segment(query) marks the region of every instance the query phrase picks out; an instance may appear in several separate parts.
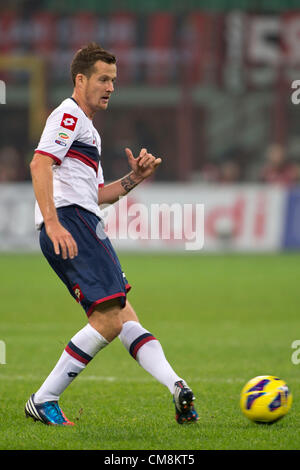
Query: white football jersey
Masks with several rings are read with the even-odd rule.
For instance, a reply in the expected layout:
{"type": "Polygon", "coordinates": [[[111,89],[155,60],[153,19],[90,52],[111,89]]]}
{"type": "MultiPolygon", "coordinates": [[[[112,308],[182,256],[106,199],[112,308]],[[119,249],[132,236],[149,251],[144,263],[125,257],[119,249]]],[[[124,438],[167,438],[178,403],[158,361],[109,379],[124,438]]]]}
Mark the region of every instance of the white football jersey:
{"type": "MultiPolygon", "coordinates": [[[[53,193],[55,208],[76,204],[94,213],[100,217],[101,212],[98,203],[98,188],[104,185],[103,173],[100,161],[101,149],[101,139],[91,120],[86,115],[73,98],[67,98],[49,115],[40,140],[35,152],[51,157],[55,163],[53,167],[53,193]]],[[[40,229],[43,222],[43,217],[36,201],[35,210],[35,228],[40,229]]]]}

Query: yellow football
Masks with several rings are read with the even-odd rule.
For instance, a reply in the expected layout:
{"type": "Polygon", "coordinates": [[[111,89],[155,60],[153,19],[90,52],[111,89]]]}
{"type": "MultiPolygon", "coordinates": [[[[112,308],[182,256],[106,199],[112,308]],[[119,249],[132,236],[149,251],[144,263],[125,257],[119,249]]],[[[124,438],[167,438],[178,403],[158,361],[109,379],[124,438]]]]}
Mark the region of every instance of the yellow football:
{"type": "Polygon", "coordinates": [[[271,423],[276,421],[286,415],[291,408],[292,400],[292,396],[285,381],[275,376],[267,375],[263,375],[261,376],[257,376],[246,383],[241,392],[240,399],[240,406],[243,413],[246,417],[255,422],[266,423],[271,423]]]}

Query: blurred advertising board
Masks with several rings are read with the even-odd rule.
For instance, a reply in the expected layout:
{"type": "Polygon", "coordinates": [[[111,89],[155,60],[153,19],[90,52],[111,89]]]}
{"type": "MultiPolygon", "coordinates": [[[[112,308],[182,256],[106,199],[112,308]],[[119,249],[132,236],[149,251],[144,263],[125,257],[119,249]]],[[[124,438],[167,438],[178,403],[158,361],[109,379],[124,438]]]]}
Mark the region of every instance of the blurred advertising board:
{"type": "MultiPolygon", "coordinates": [[[[257,185],[229,185],[169,184],[145,183],[115,204],[103,209],[103,224],[106,232],[117,250],[137,251],[220,252],[226,251],[249,252],[264,252],[300,248],[300,190],[287,190],[277,186],[257,185]]],[[[34,194],[30,183],[0,184],[0,251],[39,251],[38,235],[34,223],[34,194]]]]}
{"type": "Polygon", "coordinates": [[[35,199],[31,183],[0,183],[0,251],[34,251],[39,249],[38,239],[38,235],[35,230],[34,223],[34,205],[35,199]]]}
{"type": "Polygon", "coordinates": [[[296,188],[289,191],[287,199],[286,208],[286,218],[284,234],[283,239],[283,247],[286,249],[295,249],[300,248],[300,189],[296,188]]]}

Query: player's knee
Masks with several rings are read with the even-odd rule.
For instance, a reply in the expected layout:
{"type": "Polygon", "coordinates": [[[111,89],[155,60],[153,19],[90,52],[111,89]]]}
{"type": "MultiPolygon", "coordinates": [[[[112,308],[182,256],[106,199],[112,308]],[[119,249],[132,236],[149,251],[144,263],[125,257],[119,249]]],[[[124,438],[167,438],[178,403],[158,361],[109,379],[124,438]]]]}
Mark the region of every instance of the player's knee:
{"type": "Polygon", "coordinates": [[[98,305],[92,314],[89,319],[89,323],[110,342],[119,335],[122,329],[123,322],[121,314],[121,307],[119,303],[106,303],[98,305]]]}

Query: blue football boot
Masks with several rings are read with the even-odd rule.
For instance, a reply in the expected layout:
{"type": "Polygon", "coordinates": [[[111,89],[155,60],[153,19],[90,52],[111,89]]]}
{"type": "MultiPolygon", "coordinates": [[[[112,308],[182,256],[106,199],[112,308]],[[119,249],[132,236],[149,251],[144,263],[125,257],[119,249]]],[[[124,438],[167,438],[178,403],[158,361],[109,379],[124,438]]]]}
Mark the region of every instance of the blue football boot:
{"type": "Polygon", "coordinates": [[[43,403],[37,405],[34,401],[34,394],[32,394],[25,406],[25,416],[31,418],[35,421],[39,421],[45,424],[49,425],[72,426],[75,424],[68,420],[60,408],[57,401],[50,401],[43,403]]]}

